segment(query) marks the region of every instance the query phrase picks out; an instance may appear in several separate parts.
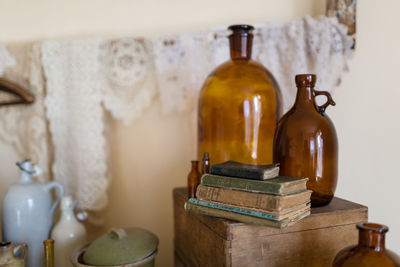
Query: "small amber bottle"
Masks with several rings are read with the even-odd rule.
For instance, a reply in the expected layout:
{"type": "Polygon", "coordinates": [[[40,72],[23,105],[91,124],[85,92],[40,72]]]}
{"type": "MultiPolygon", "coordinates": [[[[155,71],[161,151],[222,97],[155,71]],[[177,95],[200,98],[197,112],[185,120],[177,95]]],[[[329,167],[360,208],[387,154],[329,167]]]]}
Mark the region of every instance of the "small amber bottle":
{"type": "Polygon", "coordinates": [[[198,169],[199,161],[197,160],[192,160],[191,163],[191,170],[189,174],[188,173],[187,182],[188,194],[188,198],[194,198],[195,196],[197,187],[200,181],[200,173],[198,169]]]}
{"type": "Polygon", "coordinates": [[[201,173],[202,175],[208,173],[210,173],[210,161],[209,154],[210,153],[206,152],[203,154],[202,163],[202,173],[201,173]]]}
{"type": "Polygon", "coordinates": [[[44,247],[44,267],[54,267],[54,240],[50,239],[43,241],[44,247]]]}

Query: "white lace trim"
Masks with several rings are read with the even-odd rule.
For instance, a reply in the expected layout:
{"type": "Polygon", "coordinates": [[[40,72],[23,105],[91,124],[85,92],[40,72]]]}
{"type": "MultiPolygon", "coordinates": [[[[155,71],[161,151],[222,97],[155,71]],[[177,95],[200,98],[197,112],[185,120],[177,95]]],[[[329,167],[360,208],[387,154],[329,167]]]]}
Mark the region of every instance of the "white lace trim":
{"type": "MultiPolygon", "coordinates": [[[[317,86],[322,90],[333,91],[340,81],[341,75],[346,68],[352,40],[347,35],[347,28],[337,22],[336,18],[329,18],[322,16],[316,19],[308,16],[288,23],[273,23],[256,26],[253,49],[252,58],[266,66],[274,76],[280,86],[283,97],[283,108],[286,112],[293,103],[296,92],[294,81],[294,75],[301,73],[316,73],[318,78],[317,86]]],[[[155,64],[157,72],[156,77],[158,81],[162,110],[167,114],[193,107],[205,78],[216,66],[229,59],[229,45],[227,37],[229,32],[223,29],[217,29],[210,32],[200,32],[185,34],[178,36],[155,39],[154,44],[155,64]]]]}
{"type": "Polygon", "coordinates": [[[77,41],[45,42],[42,47],[42,59],[47,82],[47,94],[45,102],[47,110],[46,114],[50,124],[50,129],[54,146],[55,161],[53,167],[54,178],[64,185],[68,193],[74,194],[84,208],[95,210],[103,208],[107,202],[106,191],[108,185],[106,161],[103,115],[103,110],[101,105],[102,97],[101,84],[99,78],[99,48],[100,40],[75,40],[77,41]]]}
{"type": "Polygon", "coordinates": [[[110,111],[115,119],[121,119],[127,124],[141,115],[143,110],[150,105],[151,101],[156,93],[156,82],[154,78],[154,68],[151,47],[151,43],[147,40],[141,39],[125,38],[125,39],[106,41],[101,41],[100,52],[100,75],[96,78],[101,80],[102,100],[106,109],[110,111]]]}
{"type": "MultiPolygon", "coordinates": [[[[135,38],[126,38],[113,40],[95,39],[44,42],[41,47],[42,58],[37,48],[29,62],[19,66],[21,60],[16,60],[18,68],[14,68],[20,77],[24,77],[26,85],[33,88],[37,98],[36,111],[29,110],[32,123],[22,127],[15,122],[14,115],[2,116],[1,123],[11,130],[0,132],[0,140],[13,144],[16,150],[22,151],[20,155],[37,153],[39,165],[43,167],[49,164],[48,142],[46,133],[43,103],[44,89],[41,68],[43,66],[46,82],[47,93],[45,97],[46,115],[50,123],[50,129],[54,151],[54,163],[52,169],[55,179],[66,185],[66,189],[76,197],[85,209],[98,210],[104,207],[107,202],[106,192],[109,182],[107,175],[107,156],[103,107],[111,113],[113,117],[128,123],[141,115],[153,102],[157,93],[164,114],[186,111],[194,113],[199,92],[206,77],[217,65],[229,59],[228,30],[218,28],[210,31],[186,33],[182,35],[147,39],[135,38]],[[20,138],[11,134],[18,131],[24,133],[20,138]],[[31,66],[28,73],[23,66],[31,66]],[[31,128],[37,124],[39,128],[31,128]],[[30,139],[26,139],[27,131],[30,139]]],[[[336,19],[321,17],[316,19],[307,17],[287,23],[273,23],[256,26],[253,50],[253,58],[268,68],[278,81],[282,92],[284,111],[292,105],[296,91],[293,76],[298,73],[316,73],[318,77],[318,87],[322,90],[332,91],[339,82],[350,53],[351,40],[346,34],[346,28],[338,23],[336,19]]],[[[12,57],[0,45],[0,74],[6,66],[13,63],[12,57]]],[[[196,125],[194,119],[190,124],[194,134],[196,125]]],[[[0,112],[4,113],[9,112],[7,108],[1,108],[0,112]]]]}

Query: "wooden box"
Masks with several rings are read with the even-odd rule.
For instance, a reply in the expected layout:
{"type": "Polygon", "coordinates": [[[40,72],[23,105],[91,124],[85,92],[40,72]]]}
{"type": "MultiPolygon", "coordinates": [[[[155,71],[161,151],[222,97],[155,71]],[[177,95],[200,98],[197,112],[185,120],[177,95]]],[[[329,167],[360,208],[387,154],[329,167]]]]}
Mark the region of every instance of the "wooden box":
{"type": "Polygon", "coordinates": [[[241,223],[199,214],[186,212],[184,208],[187,193],[186,188],[177,188],[173,190],[174,210],[174,234],[175,266],[243,266],[247,267],[256,266],[330,266],[336,253],[343,248],[358,243],[358,232],[355,227],[357,222],[367,221],[368,216],[368,207],[335,197],[326,207],[313,208],[310,216],[285,229],[280,229],[241,223]]]}

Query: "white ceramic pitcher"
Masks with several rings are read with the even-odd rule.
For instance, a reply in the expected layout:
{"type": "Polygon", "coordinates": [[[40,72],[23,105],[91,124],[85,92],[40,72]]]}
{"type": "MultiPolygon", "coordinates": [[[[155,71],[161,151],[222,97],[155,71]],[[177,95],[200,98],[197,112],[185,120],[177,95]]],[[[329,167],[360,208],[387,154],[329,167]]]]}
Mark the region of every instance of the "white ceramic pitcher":
{"type": "Polygon", "coordinates": [[[32,179],[32,175],[38,175],[38,168],[32,164],[29,160],[18,163],[21,173],[21,178],[20,182],[11,186],[5,196],[3,203],[2,225],[3,231],[3,240],[18,243],[25,242],[29,245],[28,264],[29,267],[42,267],[44,263],[43,241],[49,238],[51,229],[53,222],[53,215],[56,208],[59,203],[61,198],[64,194],[64,189],[62,185],[56,182],[51,182],[47,184],[41,184],[36,182],[32,179]],[[55,188],[58,192],[56,201],[52,202],[51,190],[55,188]]]}

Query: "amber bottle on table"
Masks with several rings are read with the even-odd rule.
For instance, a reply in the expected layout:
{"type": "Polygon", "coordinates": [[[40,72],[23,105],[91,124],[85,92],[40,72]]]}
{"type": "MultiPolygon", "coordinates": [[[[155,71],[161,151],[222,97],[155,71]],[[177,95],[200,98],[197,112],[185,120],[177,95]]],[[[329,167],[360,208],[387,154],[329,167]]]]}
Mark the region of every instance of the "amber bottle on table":
{"type": "Polygon", "coordinates": [[[359,223],[357,227],[359,231],[359,241],[357,245],[346,248],[340,251],[336,256],[333,262],[333,267],[353,267],[374,266],[379,267],[400,266],[400,258],[394,253],[385,248],[385,235],[388,231],[388,227],[383,225],[372,223],[359,223]]]}
{"type": "Polygon", "coordinates": [[[328,105],[336,105],[327,91],[316,91],[314,88],[316,81],[316,76],[311,74],[304,74],[295,76],[295,81],[298,89],[296,99],[292,108],[282,117],[278,123],[275,135],[274,146],[274,163],[280,163],[280,175],[302,177],[308,177],[307,188],[313,191],[311,197],[311,206],[322,206],[328,204],[333,198],[337,183],[338,169],[338,145],[336,132],[333,124],[325,112],[328,105]],[[315,97],[319,95],[323,95],[327,97],[326,103],[322,106],[318,106],[315,101],[315,97]]]}
{"type": "Polygon", "coordinates": [[[208,152],[211,160],[210,165],[230,160],[251,164],[272,164],[273,137],[277,122],[281,114],[281,97],[279,88],[272,74],[260,64],[251,59],[253,33],[253,27],[249,25],[235,25],[227,28],[233,32],[229,37],[231,59],[218,67],[208,76],[200,92],[198,112],[198,158],[201,159],[204,152],[208,152]]]}
{"type": "Polygon", "coordinates": [[[192,160],[191,163],[191,170],[188,175],[187,178],[187,182],[188,198],[194,198],[195,196],[197,187],[200,182],[201,175],[198,169],[199,169],[199,161],[197,160],[192,160]]]}

